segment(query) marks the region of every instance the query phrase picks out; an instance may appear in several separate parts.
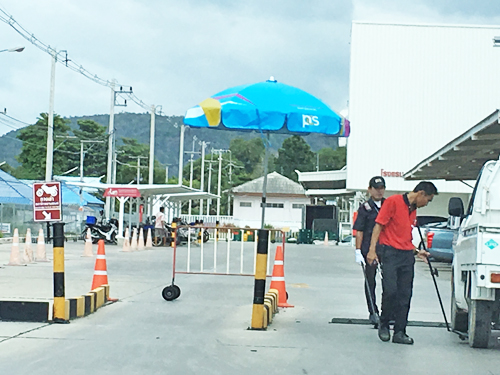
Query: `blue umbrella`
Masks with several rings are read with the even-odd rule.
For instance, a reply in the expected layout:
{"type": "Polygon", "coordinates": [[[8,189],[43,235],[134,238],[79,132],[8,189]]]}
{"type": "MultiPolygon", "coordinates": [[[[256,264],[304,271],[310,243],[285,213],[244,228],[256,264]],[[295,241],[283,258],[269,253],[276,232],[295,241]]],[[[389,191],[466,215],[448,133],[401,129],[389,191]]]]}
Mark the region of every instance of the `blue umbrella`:
{"type": "Polygon", "coordinates": [[[212,96],[186,112],[184,124],[195,127],[208,127],[238,130],[248,130],[282,132],[299,134],[318,133],[336,136],[349,136],[349,121],[338,114],[316,97],[300,89],[280,83],[271,77],[269,81],[239,86],[227,89],[212,96]]]}
{"type": "MultiPolygon", "coordinates": [[[[224,90],[203,101],[198,105],[187,110],[184,120],[185,124],[189,126],[243,131],[244,130],[265,132],[269,138],[269,132],[288,133],[303,135],[311,133],[319,133],[327,135],[349,137],[350,127],[349,121],[331,109],[319,99],[304,91],[294,87],[279,83],[272,77],[265,82],[238,86],[224,90]]],[[[267,168],[268,150],[266,144],[262,205],[262,216],[261,227],[264,228],[267,176],[267,168]]]]}

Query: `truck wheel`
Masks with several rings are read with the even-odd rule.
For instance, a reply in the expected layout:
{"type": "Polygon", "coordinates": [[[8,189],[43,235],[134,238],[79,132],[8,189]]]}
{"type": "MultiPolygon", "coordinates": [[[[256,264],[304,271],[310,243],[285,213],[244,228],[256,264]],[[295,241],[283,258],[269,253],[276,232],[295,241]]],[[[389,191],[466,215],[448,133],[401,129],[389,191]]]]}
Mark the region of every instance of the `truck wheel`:
{"type": "Polygon", "coordinates": [[[467,332],[468,328],[468,315],[466,311],[462,309],[458,308],[456,301],[455,294],[455,288],[453,272],[452,270],[451,283],[451,326],[452,330],[455,330],[461,332],[467,332]]]}
{"type": "Polygon", "coordinates": [[[487,348],[491,333],[491,323],[492,313],[491,308],[492,304],[490,301],[476,300],[469,300],[469,311],[468,315],[469,321],[469,330],[468,334],[469,338],[469,346],[476,348],[487,348]]]}

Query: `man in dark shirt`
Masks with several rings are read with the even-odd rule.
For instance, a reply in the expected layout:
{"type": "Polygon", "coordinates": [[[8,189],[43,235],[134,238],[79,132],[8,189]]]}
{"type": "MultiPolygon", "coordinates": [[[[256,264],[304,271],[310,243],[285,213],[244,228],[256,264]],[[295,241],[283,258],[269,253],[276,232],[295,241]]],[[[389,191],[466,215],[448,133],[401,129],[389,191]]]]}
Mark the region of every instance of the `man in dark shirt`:
{"type": "Polygon", "coordinates": [[[355,258],[357,263],[363,265],[366,279],[365,284],[365,293],[369,315],[369,321],[377,328],[379,320],[378,317],[379,311],[376,302],[375,292],[376,286],[376,282],[377,264],[366,264],[366,257],[368,253],[373,229],[375,225],[375,220],[384,200],[384,195],[386,186],[384,178],[380,176],[370,178],[368,190],[370,196],[369,200],[360,205],[357,217],[353,227],[356,232],[356,243],[355,258]]]}
{"type": "Polygon", "coordinates": [[[421,181],[412,192],[401,195],[395,195],[386,199],[376,219],[376,224],[373,231],[369,252],[367,256],[367,262],[372,265],[375,261],[381,263],[382,271],[382,285],[383,289],[382,302],[382,312],[378,332],[379,338],[383,341],[390,341],[389,322],[391,315],[395,317],[393,342],[403,344],[413,344],[414,340],[406,334],[406,329],[413,287],[415,254],[426,262],[430,254],[424,250],[417,250],[412,243],[412,228],[416,219],[416,209],[426,206],[438,193],[436,187],[431,182],[421,181]],[[376,251],[377,240],[381,247],[380,260],[376,251]]]}

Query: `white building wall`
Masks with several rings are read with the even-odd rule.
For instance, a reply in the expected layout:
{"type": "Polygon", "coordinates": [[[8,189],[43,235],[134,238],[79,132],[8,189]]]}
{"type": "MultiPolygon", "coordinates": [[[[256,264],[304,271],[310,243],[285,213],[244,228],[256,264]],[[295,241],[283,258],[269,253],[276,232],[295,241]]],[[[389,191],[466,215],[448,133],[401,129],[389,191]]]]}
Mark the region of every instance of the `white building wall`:
{"type": "MultiPolygon", "coordinates": [[[[265,225],[269,224],[276,228],[282,228],[287,227],[292,230],[296,231],[302,228],[302,208],[293,208],[293,204],[306,205],[310,203],[310,199],[306,197],[302,198],[281,197],[267,197],[267,203],[283,203],[284,208],[276,208],[266,207],[265,214],[265,225]]],[[[256,196],[244,196],[236,195],[234,197],[233,216],[235,225],[241,227],[248,226],[252,228],[260,228],[262,211],[260,205],[262,197],[256,196]],[[241,207],[239,202],[251,203],[251,207],[241,207]]]]}
{"type": "MultiPolygon", "coordinates": [[[[349,115],[352,131],[347,143],[347,189],[364,190],[370,177],[392,171],[396,175],[403,173],[490,114],[500,103],[500,48],[493,48],[492,38],[500,33],[500,27],[378,24],[372,23],[354,22],[352,26],[349,115]]],[[[388,190],[410,191],[418,183],[414,181],[404,181],[402,177],[385,176],[388,190]]],[[[472,189],[459,182],[434,181],[440,192],[470,193],[472,189]]]]}

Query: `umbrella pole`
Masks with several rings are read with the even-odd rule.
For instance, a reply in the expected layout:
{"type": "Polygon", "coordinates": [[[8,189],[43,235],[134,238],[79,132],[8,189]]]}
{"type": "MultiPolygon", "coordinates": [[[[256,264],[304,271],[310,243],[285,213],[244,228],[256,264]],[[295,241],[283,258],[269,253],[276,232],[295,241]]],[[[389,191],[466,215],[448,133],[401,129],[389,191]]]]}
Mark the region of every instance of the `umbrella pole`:
{"type": "Polygon", "coordinates": [[[266,134],[267,137],[265,145],[264,169],[263,189],[262,198],[262,212],[261,225],[261,229],[264,229],[265,222],[265,218],[266,196],[267,183],[268,163],[268,152],[269,138],[270,136],[268,131],[266,134]]]}

